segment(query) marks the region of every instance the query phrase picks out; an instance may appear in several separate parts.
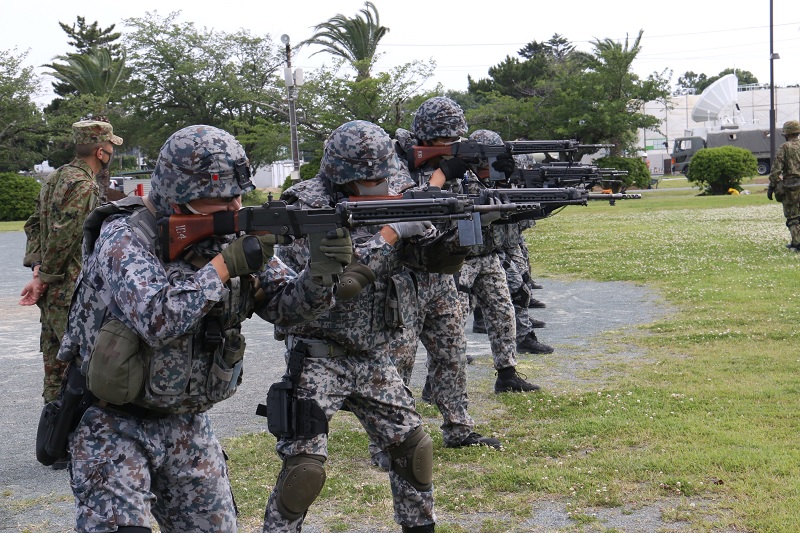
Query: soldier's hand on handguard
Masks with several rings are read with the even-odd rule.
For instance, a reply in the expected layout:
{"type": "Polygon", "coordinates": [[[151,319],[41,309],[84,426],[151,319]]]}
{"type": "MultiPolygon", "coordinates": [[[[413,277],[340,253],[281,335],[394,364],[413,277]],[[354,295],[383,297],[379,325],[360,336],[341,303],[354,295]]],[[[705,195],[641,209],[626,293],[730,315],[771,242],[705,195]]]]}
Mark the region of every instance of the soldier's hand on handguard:
{"type": "Polygon", "coordinates": [[[397,234],[398,238],[403,239],[423,235],[432,227],[432,223],[429,221],[417,221],[413,222],[401,222],[391,223],[387,225],[390,228],[397,234]]]}
{"type": "Polygon", "coordinates": [[[244,235],[231,242],[220,254],[224,261],[231,278],[252,273],[260,270],[274,254],[274,245],[286,243],[287,239],[282,236],[271,234],[263,235],[244,235]]]}
{"type": "Polygon", "coordinates": [[[512,175],[516,168],[516,164],[514,159],[512,155],[508,154],[498,154],[496,161],[492,162],[492,166],[496,171],[501,172],[508,178],[512,175]]]}
{"type": "MultiPolygon", "coordinates": [[[[481,226],[487,226],[501,218],[503,214],[499,211],[494,211],[487,213],[481,213],[480,218],[481,226]]],[[[483,205],[500,205],[509,202],[503,195],[497,194],[496,195],[488,196],[483,203],[483,205]]]]}

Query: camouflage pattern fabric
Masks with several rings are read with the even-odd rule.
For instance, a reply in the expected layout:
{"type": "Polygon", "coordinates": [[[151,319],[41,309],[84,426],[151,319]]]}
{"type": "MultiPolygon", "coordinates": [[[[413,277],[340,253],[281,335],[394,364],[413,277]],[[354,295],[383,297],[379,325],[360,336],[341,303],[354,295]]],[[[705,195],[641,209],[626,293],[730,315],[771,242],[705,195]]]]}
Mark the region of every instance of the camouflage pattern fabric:
{"type": "Polygon", "coordinates": [[[342,184],[359,180],[370,180],[387,179],[401,171],[400,163],[388,134],[376,125],[362,120],[355,120],[342,125],[327,139],[320,167],[319,175],[333,183],[342,184]]]}
{"type": "Polygon", "coordinates": [[[239,196],[255,188],[251,180],[249,161],[240,143],[229,133],[216,127],[204,125],[192,125],[173,133],[161,148],[151,179],[151,189],[148,196],[160,213],[168,214],[173,212],[172,204],[182,205],[199,198],[229,198],[239,196]],[[201,150],[202,155],[198,156],[198,146],[201,150]]]}
{"type": "Polygon", "coordinates": [[[87,216],[99,203],[99,190],[91,168],[81,159],[76,158],[70,163],[59,168],[47,178],[37,200],[35,211],[27,221],[24,228],[27,237],[26,250],[23,265],[30,266],[36,262],[41,262],[39,278],[49,286],[38,302],[42,327],[40,346],[43,355],[44,369],[43,395],[45,403],[56,399],[60,390],[62,378],[66,365],[56,359],[60,341],[64,331],[75,285],[81,269],[81,252],[82,226],[87,216]]]}
{"type": "Polygon", "coordinates": [[[72,489],[76,496],[76,530],[86,533],[116,531],[119,526],[151,527],[150,511],[156,519],[162,532],[237,532],[236,513],[223,450],[213,431],[207,413],[172,415],[154,419],[142,419],[110,410],[90,406],[70,440],[72,459],[69,467],[72,489]]]}
{"type": "MultiPolygon", "coordinates": [[[[467,318],[474,309],[476,303],[482,309],[496,369],[516,367],[516,340],[518,336],[515,321],[515,315],[508,282],[498,253],[491,253],[481,256],[469,257],[456,277],[459,290],[459,299],[463,316],[467,318]]],[[[462,321],[462,331],[466,326],[466,318],[462,321]]]]}
{"type": "MultiPolygon", "coordinates": [[[[329,421],[346,401],[349,409],[359,420],[371,440],[384,449],[402,443],[423,421],[416,411],[413,397],[392,363],[385,345],[379,345],[365,353],[321,358],[305,357],[298,390],[299,398],[316,400],[329,421]]],[[[435,522],[433,489],[421,492],[391,470],[389,476],[394,504],[394,520],[399,524],[411,527],[435,522]]],[[[323,434],[310,439],[280,440],[275,448],[282,460],[301,453],[328,456],[328,436],[323,434]]],[[[304,517],[291,521],[280,514],[275,499],[277,494],[273,491],[267,503],[263,528],[264,533],[293,533],[301,530],[304,517]]]]}
{"type": "MultiPolygon", "coordinates": [[[[443,417],[442,429],[444,443],[454,445],[459,443],[473,431],[474,421],[468,412],[468,396],[466,388],[466,338],[464,334],[464,320],[453,275],[434,274],[414,269],[411,273],[416,283],[417,295],[415,323],[396,332],[389,344],[389,351],[401,376],[406,384],[410,383],[419,340],[427,351],[427,366],[433,400],[443,417]]],[[[373,446],[370,451],[373,455],[378,450],[373,446]]]]}
{"type": "Polygon", "coordinates": [[[98,144],[108,142],[118,146],[123,144],[123,139],[113,133],[113,126],[109,123],[105,121],[95,120],[78,121],[72,125],[73,135],[73,140],[75,145],[90,144],[98,144]]]}
{"type": "Polygon", "coordinates": [[[463,111],[459,105],[451,99],[446,97],[433,97],[422,103],[414,114],[410,131],[417,140],[424,141],[433,140],[437,138],[458,137],[466,135],[467,131],[467,125],[463,111]]]}
{"type": "Polygon", "coordinates": [[[792,246],[800,247],[800,139],[796,138],[781,145],[777,152],[770,176],[770,185],[774,187],[780,182],[783,187],[783,195],[782,202],[784,215],[786,219],[786,224],[790,232],[792,246]]]}
{"type": "MultiPolygon", "coordinates": [[[[402,270],[400,259],[404,247],[413,245],[402,240],[397,246],[388,245],[377,227],[362,227],[351,232],[354,249],[354,259],[369,267],[376,276],[376,281],[364,288],[357,297],[345,301],[337,300],[330,310],[309,323],[277,329],[277,335],[286,338],[290,336],[316,340],[345,351],[344,355],[322,358],[305,358],[298,391],[303,398],[313,399],[320,405],[329,420],[346,402],[373,441],[383,448],[403,442],[421,425],[410,390],[404,384],[388,353],[387,343],[395,331],[387,322],[386,301],[391,277],[402,270]]],[[[435,521],[432,491],[419,491],[392,472],[389,476],[393,494],[395,520],[404,526],[424,525],[435,521]]],[[[325,178],[320,174],[285,191],[281,198],[290,203],[310,208],[330,206],[335,203],[325,178]]],[[[327,457],[327,435],[319,435],[311,439],[280,440],[276,449],[282,459],[302,453],[318,454],[327,457]]],[[[304,518],[290,521],[278,512],[273,491],[265,511],[264,531],[275,532],[299,531],[304,518]]],[[[296,239],[292,244],[279,246],[275,253],[289,265],[299,269],[307,263],[309,256],[306,239],[296,239]]],[[[397,192],[390,187],[390,195],[397,192]]]]}

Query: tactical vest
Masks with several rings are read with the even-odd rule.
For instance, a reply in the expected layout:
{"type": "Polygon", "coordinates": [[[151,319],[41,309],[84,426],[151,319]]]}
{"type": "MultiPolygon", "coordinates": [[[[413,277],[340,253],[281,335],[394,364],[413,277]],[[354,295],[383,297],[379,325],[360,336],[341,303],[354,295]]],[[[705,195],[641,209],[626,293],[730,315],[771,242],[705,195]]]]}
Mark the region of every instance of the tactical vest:
{"type": "MultiPolygon", "coordinates": [[[[65,341],[59,354],[60,359],[82,358],[81,370],[86,375],[90,390],[101,400],[117,405],[133,404],[158,413],[191,413],[205,411],[214,404],[233,395],[242,378],[242,368],[245,342],[241,332],[241,322],[251,313],[255,303],[253,285],[247,277],[230,279],[228,298],[214,306],[209,313],[183,336],[158,346],[149,346],[119,317],[114,316],[82,273],[76,291],[65,341]]],[[[84,257],[90,257],[103,224],[111,216],[127,216],[130,227],[149,244],[155,255],[159,254],[158,232],[155,218],[139,197],[131,197],[100,206],[88,217],[84,226],[84,257]]],[[[178,279],[192,275],[208,261],[191,263],[181,259],[164,264],[169,279],[178,279]]]]}

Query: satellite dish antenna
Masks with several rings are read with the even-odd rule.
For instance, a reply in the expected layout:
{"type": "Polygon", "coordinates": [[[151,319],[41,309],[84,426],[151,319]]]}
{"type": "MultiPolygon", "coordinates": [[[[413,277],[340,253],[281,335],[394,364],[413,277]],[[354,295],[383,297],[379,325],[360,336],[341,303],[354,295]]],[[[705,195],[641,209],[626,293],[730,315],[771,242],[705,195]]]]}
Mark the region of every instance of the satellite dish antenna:
{"type": "Polygon", "coordinates": [[[730,121],[731,117],[722,113],[727,107],[737,104],[738,79],[735,74],[728,74],[719,79],[707,87],[703,92],[692,110],[691,118],[696,122],[715,121],[719,119],[730,121]]]}

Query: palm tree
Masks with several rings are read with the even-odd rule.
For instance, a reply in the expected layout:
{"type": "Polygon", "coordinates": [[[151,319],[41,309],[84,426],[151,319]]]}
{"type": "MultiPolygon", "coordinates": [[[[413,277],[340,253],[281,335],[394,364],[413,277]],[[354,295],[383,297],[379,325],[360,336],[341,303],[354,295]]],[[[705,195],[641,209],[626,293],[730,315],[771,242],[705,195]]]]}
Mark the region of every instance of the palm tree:
{"type": "Polygon", "coordinates": [[[71,85],[78,94],[98,96],[106,102],[111,101],[115,90],[126,74],[125,63],[126,56],[124,51],[118,60],[113,59],[108,49],[104,48],[91,48],[86,54],[70,54],[66,56],[58,56],[54,59],[64,62],[43,65],[55,71],[51,75],[63,83],[71,85]]]}
{"type": "Polygon", "coordinates": [[[311,55],[326,51],[349,62],[357,71],[356,82],[370,77],[371,69],[376,59],[376,52],[379,41],[388,33],[389,29],[380,25],[379,16],[375,6],[371,1],[366,1],[365,6],[355,18],[349,18],[339,14],[329,20],[314,27],[315,32],[312,37],[300,43],[300,45],[317,44],[324,48],[311,55]]]}

